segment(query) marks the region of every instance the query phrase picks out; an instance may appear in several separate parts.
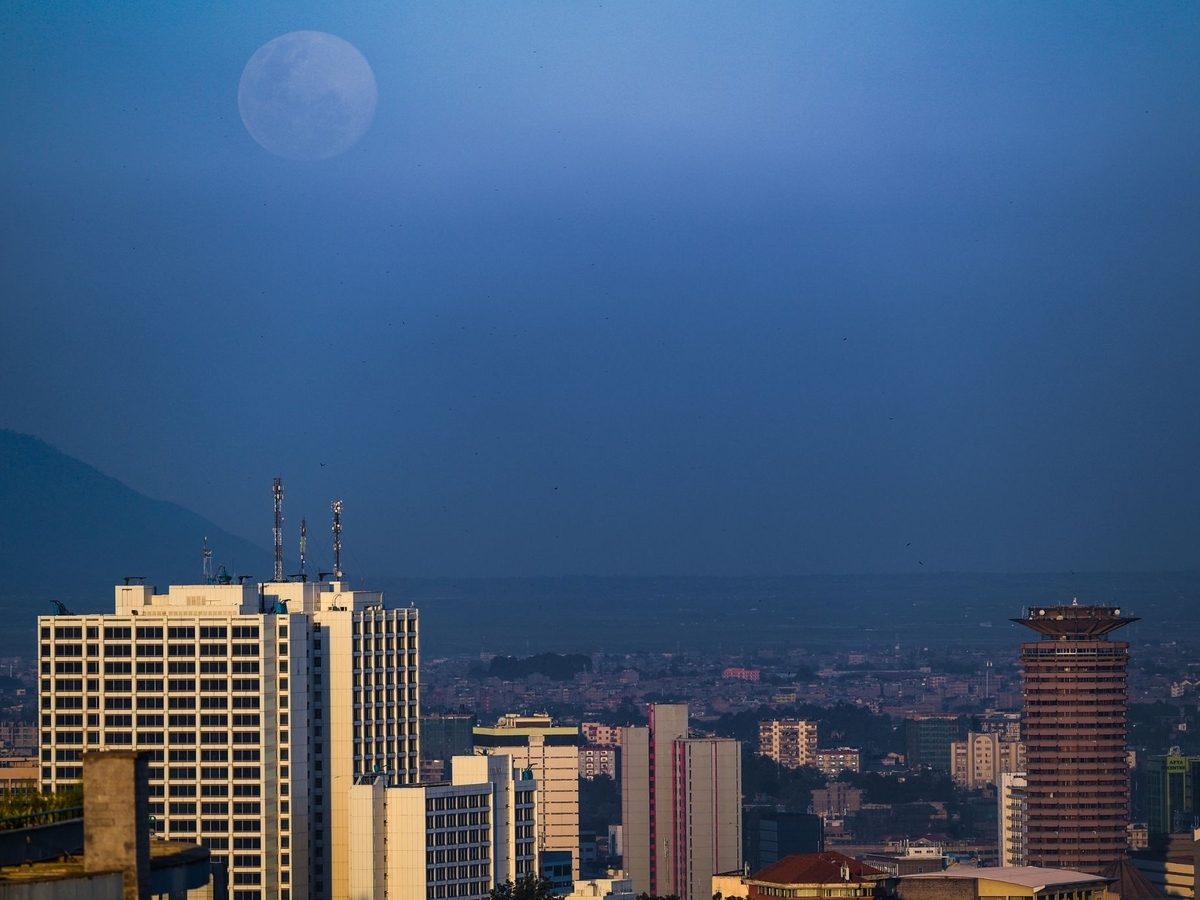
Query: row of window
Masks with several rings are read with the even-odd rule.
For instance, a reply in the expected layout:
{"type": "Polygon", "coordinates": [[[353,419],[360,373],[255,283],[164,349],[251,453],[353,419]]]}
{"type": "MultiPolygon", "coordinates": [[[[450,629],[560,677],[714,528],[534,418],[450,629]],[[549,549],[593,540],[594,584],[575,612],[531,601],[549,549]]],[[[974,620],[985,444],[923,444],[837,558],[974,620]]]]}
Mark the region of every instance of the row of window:
{"type": "Polygon", "coordinates": [[[447,881],[473,879],[481,877],[487,878],[490,874],[490,864],[478,864],[445,867],[443,866],[427,868],[427,880],[432,881],[447,881]]]}
{"type": "MultiPolygon", "coordinates": [[[[211,626],[170,626],[165,629],[167,639],[194,640],[198,634],[200,639],[226,639],[232,631],[233,639],[260,639],[260,628],[256,625],[244,625],[228,628],[224,625],[211,626]]],[[[132,634],[139,640],[161,640],[164,636],[164,628],[160,626],[138,626],[132,632],[130,626],[104,626],[104,640],[130,640],[132,634]]],[[[56,626],[53,630],[54,640],[82,640],[84,636],[83,626],[56,626]]],[[[97,626],[87,626],[86,639],[99,639],[101,629],[97,626]]],[[[41,638],[48,641],[51,637],[51,628],[44,625],[41,629],[41,638]]],[[[286,626],[280,626],[280,637],[286,637],[286,626]]]]}
{"type": "MultiPolygon", "coordinates": [[[[205,692],[259,692],[261,681],[257,678],[234,678],[230,679],[200,679],[200,689],[205,692]]],[[[54,694],[73,693],[84,693],[84,683],[83,679],[54,679],[54,694]]],[[[169,679],[165,682],[168,693],[196,693],[196,679],[169,679]]],[[[133,693],[134,681],[129,679],[106,679],[103,683],[105,692],[133,693]]],[[[136,679],[137,693],[161,693],[164,689],[164,679],[136,679]]],[[[51,691],[50,679],[42,679],[43,709],[49,706],[51,691]]],[[[101,681],[90,678],[87,682],[87,692],[99,693],[101,681]]],[[[258,671],[256,662],[239,664],[247,667],[246,672],[253,673],[258,671]]],[[[234,672],[238,671],[238,663],[234,663],[234,672]]],[[[286,690],[286,684],[281,684],[281,690],[286,690]]]]}
{"type": "Polygon", "coordinates": [[[487,880],[478,882],[429,885],[427,889],[427,900],[441,900],[441,898],[482,898],[488,896],[492,886],[487,880]]]}

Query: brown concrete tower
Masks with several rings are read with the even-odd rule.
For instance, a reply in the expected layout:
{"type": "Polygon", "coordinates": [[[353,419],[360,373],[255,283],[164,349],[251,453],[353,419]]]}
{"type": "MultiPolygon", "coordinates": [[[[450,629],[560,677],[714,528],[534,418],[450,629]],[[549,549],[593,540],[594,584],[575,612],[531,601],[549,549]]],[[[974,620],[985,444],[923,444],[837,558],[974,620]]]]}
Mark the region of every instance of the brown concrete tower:
{"type": "Polygon", "coordinates": [[[1124,856],[1128,846],[1127,689],[1128,643],[1109,640],[1108,633],[1135,620],[1114,607],[1080,606],[1075,602],[1068,606],[1031,607],[1017,622],[1040,633],[1040,640],[1020,645],[1024,688],[1023,730],[1026,744],[1027,864],[1099,873],[1106,865],[1124,856]]]}

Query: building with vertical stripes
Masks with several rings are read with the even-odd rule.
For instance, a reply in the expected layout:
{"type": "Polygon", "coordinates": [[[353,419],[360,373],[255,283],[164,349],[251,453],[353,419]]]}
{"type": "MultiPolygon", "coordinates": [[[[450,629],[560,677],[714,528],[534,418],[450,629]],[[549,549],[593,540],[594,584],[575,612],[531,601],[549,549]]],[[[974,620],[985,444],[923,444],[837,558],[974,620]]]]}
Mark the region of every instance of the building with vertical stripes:
{"type": "Polygon", "coordinates": [[[621,730],[621,783],[624,836],[624,866],[633,881],[634,890],[657,896],[677,895],[683,900],[708,900],[712,894],[712,875],[742,868],[741,742],[726,738],[690,738],[688,734],[688,709],[686,705],[650,704],[648,727],[629,727],[621,730]]]}

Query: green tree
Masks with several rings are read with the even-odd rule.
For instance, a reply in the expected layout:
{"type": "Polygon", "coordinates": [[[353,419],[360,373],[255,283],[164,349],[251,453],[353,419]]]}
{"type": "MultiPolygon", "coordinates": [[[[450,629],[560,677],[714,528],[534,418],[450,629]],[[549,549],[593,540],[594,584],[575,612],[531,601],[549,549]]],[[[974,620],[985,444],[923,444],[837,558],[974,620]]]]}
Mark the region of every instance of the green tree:
{"type": "Polygon", "coordinates": [[[510,880],[492,889],[489,894],[490,900],[556,900],[553,883],[548,879],[527,875],[514,882],[510,880]]]}

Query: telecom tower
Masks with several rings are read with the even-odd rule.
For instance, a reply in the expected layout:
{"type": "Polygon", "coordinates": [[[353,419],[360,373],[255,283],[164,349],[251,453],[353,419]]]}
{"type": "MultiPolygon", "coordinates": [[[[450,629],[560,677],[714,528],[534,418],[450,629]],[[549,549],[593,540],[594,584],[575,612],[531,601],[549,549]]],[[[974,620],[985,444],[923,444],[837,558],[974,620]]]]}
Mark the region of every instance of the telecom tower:
{"type": "Polygon", "coordinates": [[[282,530],[283,518],[282,513],[283,485],[281,477],[276,477],[273,482],[274,510],[274,581],[279,582],[284,581],[283,562],[283,539],[282,530]]]}
{"type": "Polygon", "coordinates": [[[334,577],[336,581],[341,581],[343,575],[341,565],[340,555],[341,553],[341,521],[342,501],[336,499],[332,504],[332,510],[333,522],[332,527],[333,535],[334,577]]]}

